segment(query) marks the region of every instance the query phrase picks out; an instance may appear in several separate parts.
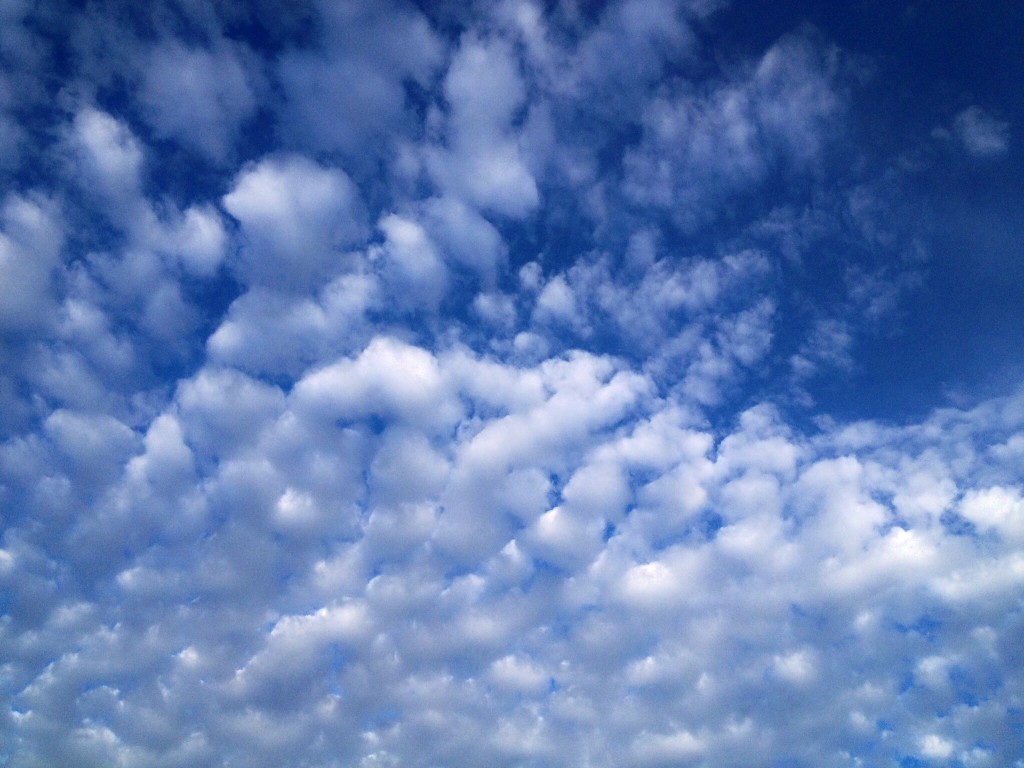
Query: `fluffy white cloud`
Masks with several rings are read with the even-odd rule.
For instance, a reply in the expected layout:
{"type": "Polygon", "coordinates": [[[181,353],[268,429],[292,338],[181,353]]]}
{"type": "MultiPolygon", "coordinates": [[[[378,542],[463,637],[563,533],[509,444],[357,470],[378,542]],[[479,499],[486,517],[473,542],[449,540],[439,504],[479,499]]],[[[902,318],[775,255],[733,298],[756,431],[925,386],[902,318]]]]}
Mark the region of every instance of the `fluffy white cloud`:
{"type": "Polygon", "coordinates": [[[241,276],[248,282],[277,286],[305,288],[342,270],[345,265],[342,249],[357,242],[365,232],[364,216],[358,192],[346,174],[339,169],[323,167],[302,156],[269,157],[238,175],[233,189],[222,199],[225,209],[240,222],[244,241],[237,264],[241,276]]]}
{"type": "Polygon", "coordinates": [[[312,362],[347,350],[365,334],[365,313],[379,302],[379,285],[372,276],[356,273],[341,276],[326,284],[313,296],[299,296],[272,288],[258,286],[248,291],[232,303],[220,325],[207,340],[207,349],[213,360],[258,373],[278,374],[285,372],[296,374],[312,362]]]}
{"type": "Polygon", "coordinates": [[[447,147],[429,147],[426,160],[430,173],[442,190],[482,208],[520,219],[533,211],[539,203],[537,184],[520,149],[513,119],[525,102],[525,90],[513,47],[499,38],[483,39],[468,33],[462,39],[445,79],[445,96],[450,106],[445,136],[447,147]]]}
{"type": "Polygon", "coordinates": [[[967,152],[974,157],[984,158],[1002,155],[1008,151],[1010,135],[1010,124],[992,115],[978,106],[971,106],[959,113],[953,121],[953,131],[967,152]]]}
{"type": "Polygon", "coordinates": [[[1024,540],[1024,501],[1018,488],[1009,488],[1001,486],[994,486],[986,489],[973,490],[967,493],[960,504],[960,514],[984,533],[993,532],[1012,541],[1024,540]]]}
{"type": "Polygon", "coordinates": [[[191,205],[183,211],[166,199],[157,203],[147,198],[143,191],[146,179],[145,147],[127,123],[92,107],[80,109],[68,130],[67,141],[75,156],[78,173],[77,182],[91,203],[129,238],[135,252],[122,261],[147,259],[150,253],[159,253],[173,270],[182,269],[196,276],[207,278],[214,275],[225,255],[228,238],[220,215],[210,203],[191,205]]]}
{"type": "Polygon", "coordinates": [[[314,7],[320,21],[320,38],[315,46],[286,50],[279,59],[278,70],[287,101],[281,116],[287,131],[298,141],[316,150],[340,150],[357,160],[365,159],[366,149],[384,137],[389,139],[412,127],[411,115],[407,114],[404,82],[409,80],[426,85],[442,62],[443,52],[438,36],[418,10],[407,2],[388,2],[382,3],[351,3],[315,2],[314,7]]]}
{"type": "Polygon", "coordinates": [[[497,279],[500,269],[504,264],[506,248],[501,236],[494,226],[477,211],[459,200],[441,197],[428,200],[424,205],[426,217],[425,224],[437,240],[443,245],[446,258],[479,274],[485,284],[492,285],[497,279]]]}
{"type": "Polygon", "coordinates": [[[142,174],[143,150],[128,126],[111,115],[91,107],[87,107],[78,112],[71,127],[69,139],[79,159],[83,181],[92,192],[97,193],[115,218],[129,218],[133,215],[142,174]]]}
{"type": "Polygon", "coordinates": [[[55,271],[60,262],[60,252],[66,235],[53,201],[10,196],[4,202],[0,218],[0,279],[5,287],[0,294],[0,330],[8,332],[22,330],[49,323],[52,319],[55,300],[55,271]]]}
{"type": "Polygon", "coordinates": [[[391,213],[382,219],[378,226],[386,234],[382,253],[384,264],[382,271],[389,285],[389,293],[398,298],[399,303],[412,307],[420,305],[436,308],[447,289],[447,271],[435,245],[423,227],[414,221],[391,213]]]}
{"type": "Polygon", "coordinates": [[[444,407],[445,392],[441,374],[436,362],[428,352],[386,337],[374,340],[356,360],[345,360],[307,374],[297,383],[292,395],[299,410],[318,420],[360,419],[374,414],[389,420],[410,421],[416,424],[445,423],[455,416],[444,407]]]}
{"type": "MultiPolygon", "coordinates": [[[[105,549],[113,528],[143,524],[131,505],[160,497],[168,512],[144,515],[144,535],[106,577],[124,597],[114,606],[90,597],[77,610],[58,602],[44,614],[65,628],[47,636],[55,649],[74,641],[55,666],[38,667],[23,635],[11,663],[24,680],[17,695],[22,739],[34,720],[54,728],[90,728],[83,712],[146,712],[156,694],[126,683],[145,673],[164,680],[158,740],[133,719],[110,719],[104,736],[67,743],[157,761],[199,749],[184,701],[203,708],[210,755],[226,747],[280,757],[290,750],[322,754],[309,734],[331,729],[322,749],[355,761],[384,753],[455,761],[449,723],[498,729],[480,749],[489,760],[512,754],[545,754],[573,762],[576,748],[589,743],[624,764],[659,764],[702,756],[724,766],[747,754],[802,755],[837,764],[893,731],[904,755],[951,756],[973,726],[946,720],[944,698],[959,685],[1004,723],[1014,682],[989,677],[1018,618],[1011,607],[1021,581],[1018,490],[999,484],[927,500],[921,472],[967,485],[984,464],[940,438],[951,419],[961,446],[991,439],[992,410],[940,413],[918,426],[873,433],[851,451],[847,428],[805,437],[767,406],[749,410],[732,430],[716,438],[652,392],[651,383],[610,360],[578,356],[523,370],[455,350],[439,354],[381,337],[357,356],[305,374],[289,395],[229,370],[208,369],[179,387],[173,410],[155,419],[139,447],[131,430],[109,419],[58,412],[47,421],[47,437],[72,463],[71,483],[109,489],[107,507],[77,522],[73,543],[105,549]],[[150,628],[127,623],[104,629],[90,618],[107,609],[123,614],[156,609],[150,628]],[[193,594],[182,614],[149,603],[193,594]],[[101,664],[107,648],[150,647],[101,664]],[[780,733],[801,733],[809,746],[796,751],[780,733]],[[191,533],[213,526],[201,547],[190,547],[191,533]],[[119,456],[140,450],[118,478],[119,456]],[[957,515],[977,526],[977,534],[959,530],[957,515]]],[[[8,545],[5,576],[29,585],[41,564],[27,529],[8,545]]],[[[1024,428],[1019,418],[999,425],[1005,440],[1024,428]]],[[[10,483],[17,459],[9,446],[2,465],[10,483]]]]}
{"type": "Polygon", "coordinates": [[[834,52],[820,50],[811,42],[794,36],[775,44],[751,71],[709,90],[696,90],[684,82],[676,92],[658,96],[645,107],[643,117],[644,135],[640,144],[627,152],[624,162],[626,175],[625,192],[634,202],[667,209],[682,228],[691,229],[717,217],[719,208],[734,196],[746,193],[779,169],[802,171],[814,163],[833,130],[834,122],[844,103],[833,78],[834,52]]]}
{"type": "Polygon", "coordinates": [[[224,258],[227,245],[227,234],[220,216],[211,205],[190,207],[161,227],[154,237],[154,247],[180,263],[185,270],[200,277],[208,277],[214,274],[224,258]]]}
{"type": "Polygon", "coordinates": [[[148,53],[143,69],[140,100],[149,121],[159,135],[175,138],[215,160],[222,160],[233,145],[240,124],[254,113],[257,105],[253,79],[260,77],[254,67],[244,67],[238,58],[245,49],[233,50],[227,46],[214,51],[187,47],[176,41],[168,41],[157,45],[148,53]]]}

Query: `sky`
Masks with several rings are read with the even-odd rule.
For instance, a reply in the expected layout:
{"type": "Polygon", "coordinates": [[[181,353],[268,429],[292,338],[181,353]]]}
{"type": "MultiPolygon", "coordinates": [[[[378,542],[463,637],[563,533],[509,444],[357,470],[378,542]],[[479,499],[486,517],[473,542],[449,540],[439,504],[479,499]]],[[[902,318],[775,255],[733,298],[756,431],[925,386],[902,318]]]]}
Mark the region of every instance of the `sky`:
{"type": "Polygon", "coordinates": [[[1005,3],[760,0],[250,0],[0,0],[0,762],[12,768],[313,768],[1024,767],[1024,153],[1021,149],[1024,5],[1005,3]]]}

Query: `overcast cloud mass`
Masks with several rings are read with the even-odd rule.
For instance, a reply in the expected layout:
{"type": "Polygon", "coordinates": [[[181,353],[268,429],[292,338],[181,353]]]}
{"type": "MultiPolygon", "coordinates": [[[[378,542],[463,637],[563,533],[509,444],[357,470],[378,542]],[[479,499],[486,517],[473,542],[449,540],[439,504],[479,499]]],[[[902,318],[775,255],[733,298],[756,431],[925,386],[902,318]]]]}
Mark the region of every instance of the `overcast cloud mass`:
{"type": "Polygon", "coordinates": [[[0,762],[12,768],[491,768],[1024,766],[1024,200],[1022,12],[1015,3],[584,0],[252,0],[248,2],[2,0],[0,25],[0,762]]]}

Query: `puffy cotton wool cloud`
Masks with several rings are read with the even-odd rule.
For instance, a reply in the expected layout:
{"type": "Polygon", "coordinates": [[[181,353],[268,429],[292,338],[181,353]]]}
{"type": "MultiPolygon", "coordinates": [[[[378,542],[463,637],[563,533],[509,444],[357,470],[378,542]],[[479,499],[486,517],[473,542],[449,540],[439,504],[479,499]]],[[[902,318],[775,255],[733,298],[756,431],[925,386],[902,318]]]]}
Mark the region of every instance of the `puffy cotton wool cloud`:
{"type": "Polygon", "coordinates": [[[358,241],[364,231],[359,193],[343,170],[323,167],[303,156],[269,157],[241,173],[232,189],[223,199],[224,208],[240,222],[244,243],[239,255],[239,270],[243,278],[252,283],[306,288],[343,270],[342,249],[358,241]]]}
{"type": "Polygon", "coordinates": [[[123,122],[109,114],[87,106],[75,116],[69,138],[81,162],[81,178],[94,194],[98,193],[105,203],[113,208],[130,204],[140,182],[143,159],[143,152],[131,129],[123,122]]]}
{"type": "Polygon", "coordinates": [[[409,421],[416,424],[449,423],[457,417],[457,401],[447,389],[436,359],[427,351],[389,338],[377,338],[354,360],[344,360],[308,374],[297,383],[292,395],[299,411],[308,414],[309,419],[320,423],[333,420],[362,419],[373,416],[387,420],[409,421]]]}
{"type": "Polygon", "coordinates": [[[175,137],[188,147],[194,148],[215,160],[222,160],[242,122],[251,116],[257,105],[252,82],[262,80],[258,67],[243,67],[245,48],[237,52],[228,47],[215,51],[186,47],[178,41],[168,41],[150,51],[143,66],[143,80],[139,99],[147,114],[147,119],[158,133],[165,137],[175,137]]]}
{"type": "Polygon", "coordinates": [[[1021,497],[1019,488],[996,486],[990,488],[969,491],[960,504],[960,514],[984,533],[993,533],[1002,538],[1019,541],[1024,534],[1024,501],[1021,497]]]}
{"type": "Polygon", "coordinates": [[[448,148],[431,149],[426,159],[429,169],[441,188],[477,206],[516,218],[524,217],[538,205],[539,197],[536,182],[523,156],[513,122],[516,112],[523,108],[526,94],[512,47],[500,39],[483,39],[468,33],[460,42],[457,53],[446,76],[444,92],[451,109],[448,121],[448,148]]]}
{"type": "Polygon", "coordinates": [[[732,197],[757,187],[783,163],[801,171],[819,160],[821,147],[832,133],[832,125],[843,105],[833,80],[830,52],[816,50],[813,44],[798,37],[783,39],[766,52],[751,73],[741,75],[737,81],[723,83],[711,92],[694,92],[688,83],[680,83],[681,92],[652,100],[644,113],[644,140],[625,156],[626,191],[636,201],[669,209],[683,228],[692,228],[703,220],[716,216],[716,209],[732,197]]]}
{"type": "Polygon", "coordinates": [[[381,219],[379,226],[386,236],[382,254],[384,264],[382,271],[389,284],[389,293],[399,297],[412,308],[419,304],[436,307],[447,290],[447,271],[435,245],[422,227],[414,221],[392,214],[381,219]]]}
{"type": "Polygon", "coordinates": [[[6,200],[2,211],[3,230],[0,234],[0,277],[8,288],[0,299],[0,327],[7,332],[47,324],[52,320],[54,309],[55,274],[65,236],[58,212],[51,201],[13,197],[6,200]]]}
{"type": "MultiPolygon", "coordinates": [[[[299,144],[314,151],[341,151],[358,164],[370,155],[387,154],[386,145],[418,130],[414,104],[407,101],[406,85],[429,86],[445,56],[440,34],[414,5],[401,2],[337,4],[330,2],[313,2],[299,9],[296,27],[301,29],[311,15],[316,21],[303,31],[313,37],[297,36],[273,63],[286,100],[280,111],[280,125],[299,144]]],[[[264,23],[272,30],[280,23],[273,11],[264,23]]]]}
{"type": "Polygon", "coordinates": [[[1010,137],[1010,124],[990,114],[978,106],[971,106],[959,113],[955,118],[953,124],[954,131],[968,153],[977,158],[995,157],[1007,153],[1010,137]]]}
{"type": "Polygon", "coordinates": [[[1009,4],[920,5],[911,13],[861,3],[821,9],[789,1],[758,9],[722,0],[560,2],[128,3],[0,3],[0,663],[0,764],[14,768],[332,768],[533,768],[1018,766],[1023,752],[1024,392],[1019,385],[1021,195],[1019,22],[1009,4]],[[958,66],[943,65],[953,35],[958,66]]]}

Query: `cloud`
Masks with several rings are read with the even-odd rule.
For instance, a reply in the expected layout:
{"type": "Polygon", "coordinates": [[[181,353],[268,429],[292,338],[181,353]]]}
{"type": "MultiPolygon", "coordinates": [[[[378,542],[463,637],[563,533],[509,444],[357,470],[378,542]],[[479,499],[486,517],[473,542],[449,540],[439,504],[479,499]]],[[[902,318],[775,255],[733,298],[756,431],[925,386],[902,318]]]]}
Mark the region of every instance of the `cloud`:
{"type": "Polygon", "coordinates": [[[353,361],[345,360],[305,375],[295,386],[293,397],[301,410],[318,419],[359,419],[375,414],[389,420],[410,420],[416,424],[430,423],[437,419],[444,421],[451,417],[441,407],[444,396],[443,382],[435,360],[425,351],[388,338],[379,338],[374,340],[360,356],[353,361]]]}
{"type": "Polygon", "coordinates": [[[48,323],[54,310],[54,282],[65,235],[59,213],[53,201],[10,196],[5,200],[0,217],[2,228],[0,235],[0,279],[8,287],[0,298],[0,331],[20,331],[48,323]]]}
{"type": "Polygon", "coordinates": [[[378,225],[385,235],[383,250],[385,279],[390,283],[390,292],[399,297],[405,297],[404,303],[414,306],[420,304],[436,307],[447,290],[447,270],[427,232],[415,221],[393,214],[383,217],[378,225]]]}
{"type": "Polygon", "coordinates": [[[350,157],[360,158],[368,145],[411,129],[413,118],[407,111],[404,81],[411,80],[425,86],[441,64],[443,51],[440,41],[421,13],[405,2],[391,2],[380,4],[353,3],[341,6],[328,2],[313,3],[318,22],[317,45],[287,49],[279,58],[278,73],[285,93],[286,105],[281,114],[286,131],[301,145],[317,150],[340,150],[350,157]]]}
{"type": "Polygon", "coordinates": [[[431,147],[427,148],[426,163],[432,177],[442,190],[482,208],[515,218],[522,218],[536,208],[540,200],[537,185],[520,148],[513,120],[525,102],[525,89],[512,46],[499,38],[483,39],[468,33],[462,38],[445,78],[444,93],[450,108],[447,118],[445,135],[447,147],[431,147]]]}
{"type": "Polygon", "coordinates": [[[154,233],[153,246],[159,251],[178,261],[187,272],[200,277],[210,277],[215,274],[226,253],[228,236],[220,215],[211,205],[190,207],[164,224],[154,233]]]}
{"type": "Polygon", "coordinates": [[[120,223],[133,215],[141,181],[144,156],[142,148],[129,127],[109,114],[87,106],[74,117],[69,139],[80,163],[82,181],[101,198],[101,203],[113,218],[120,223]]]}
{"type": "Polygon", "coordinates": [[[232,302],[219,325],[205,342],[212,360],[262,374],[298,373],[314,361],[346,351],[366,334],[365,315],[378,302],[379,284],[372,275],[356,273],[340,276],[326,284],[314,296],[296,296],[291,292],[269,287],[256,286],[232,302]]]}
{"type": "Polygon", "coordinates": [[[147,55],[141,87],[140,100],[149,122],[161,137],[179,139],[186,145],[216,161],[222,161],[233,146],[241,123],[253,115],[257,106],[254,79],[258,84],[259,70],[253,67],[244,67],[235,51],[228,46],[214,51],[186,47],[177,41],[167,41],[153,48],[147,55]]]}
{"type": "MultiPolygon", "coordinates": [[[[767,753],[839,761],[843,754],[873,754],[871,744],[888,732],[904,755],[953,755],[972,726],[932,697],[946,685],[941,665],[910,652],[927,636],[929,659],[974,659],[958,676],[999,723],[1014,682],[987,678],[999,662],[989,649],[1013,630],[1014,542],[987,556],[985,539],[961,533],[936,516],[905,518],[893,499],[914,487],[914,474],[929,465],[964,484],[986,466],[955,447],[1019,432],[1024,426],[995,417],[1016,407],[1011,401],[970,412],[939,412],[919,425],[876,433],[857,450],[833,457],[844,431],[801,434],[768,407],[750,411],[720,439],[688,424],[667,403],[649,399],[635,418],[615,426],[639,381],[605,361],[580,358],[524,371],[457,352],[441,356],[381,338],[353,360],[307,375],[285,402],[273,389],[225,372],[205,371],[175,397],[184,417],[159,416],[123,478],[96,479],[126,489],[141,481],[191,509],[188,474],[197,471],[184,442],[220,446],[199,491],[218,512],[215,537],[166,559],[173,529],[157,527],[158,548],[142,544],[115,574],[121,614],[176,594],[200,596],[177,613],[158,611],[149,627],[97,624],[99,604],[55,605],[48,642],[58,647],[74,638],[79,650],[33,676],[30,645],[16,646],[13,664],[27,680],[18,694],[21,738],[32,739],[29,723],[80,724],[57,705],[67,696],[108,731],[54,741],[40,754],[134,756],[146,763],[182,754],[220,754],[226,745],[279,761],[292,750],[357,759],[422,751],[428,760],[460,760],[446,724],[498,725],[477,748],[489,760],[517,753],[566,757],[589,744],[631,766],[767,753]],[[340,449],[354,463],[339,491],[366,471],[368,515],[357,517],[327,551],[307,545],[309,532],[351,513],[329,483],[316,489],[317,461],[335,473],[340,449]],[[292,586],[282,592],[244,563],[257,536],[272,529],[283,536],[264,562],[292,573],[292,586]],[[678,487],[705,485],[705,501],[679,517],[679,496],[648,491],[683,468],[703,465],[678,487]],[[476,518],[460,533],[447,522],[460,493],[471,492],[476,518]],[[452,454],[438,438],[442,422],[421,420],[413,414],[446,413],[459,425],[452,454]],[[380,434],[356,425],[375,413],[413,421],[380,434]],[[274,492],[253,496],[254,461],[268,462],[274,492]],[[457,543],[474,548],[468,570],[451,570],[448,551],[457,543]],[[470,466],[508,481],[468,488],[462,479],[470,466]],[[126,681],[159,673],[165,688],[158,695],[126,681]],[[715,529],[696,524],[707,503],[725,516],[715,529]],[[952,586],[986,590],[988,607],[964,599],[952,586]],[[480,536],[501,517],[504,535],[482,550],[480,536]],[[217,739],[196,740],[194,706],[217,739]],[[782,728],[808,738],[799,750],[777,738],[782,728]],[[146,711],[160,723],[162,737],[146,736],[146,711]],[[263,598],[247,605],[224,599],[237,591],[263,598]],[[484,373],[504,385],[472,388],[484,373]],[[255,577],[249,584],[230,576],[232,567],[255,577]],[[391,376],[398,370],[421,372],[406,381],[391,376]],[[321,750],[311,735],[330,730],[321,750]],[[423,397],[448,406],[411,406],[423,397]]],[[[1019,496],[1003,489],[966,494],[959,510],[972,521],[1013,519],[996,512],[1019,496]]],[[[31,583],[32,544],[22,539],[5,549],[24,589],[31,583]]]]}
{"type": "MultiPolygon", "coordinates": [[[[0,764],[32,766],[475,766],[1008,765],[1019,758],[1024,580],[1024,394],[1015,383],[963,407],[948,407],[914,370],[951,360],[914,292],[963,301],[970,289],[929,271],[931,175],[915,126],[941,124],[948,84],[881,123],[879,103],[895,104],[917,81],[888,68],[869,34],[857,59],[832,45],[833,26],[810,32],[783,6],[757,35],[721,2],[383,4],[349,3],[100,5],[6,4],[0,11],[0,168],[6,187],[0,221],[0,764]],[[913,349],[921,358],[878,374],[895,349],[913,349]],[[887,405],[914,391],[917,416],[887,405]]],[[[946,131],[968,155],[1012,162],[1008,103],[991,82],[989,106],[964,109],[946,131]]],[[[970,170],[984,208],[993,166],[951,167],[947,182],[970,170]]],[[[978,345],[987,373],[997,346],[978,345]]]]}
{"type": "Polygon", "coordinates": [[[358,192],[347,175],[342,170],[323,167],[302,156],[268,157],[237,176],[233,189],[222,199],[225,209],[240,223],[244,244],[239,254],[238,269],[245,280],[253,283],[305,288],[340,271],[344,265],[341,249],[358,241],[365,231],[362,206],[358,192]]]}
{"type": "Polygon", "coordinates": [[[624,156],[625,192],[632,202],[668,209],[681,227],[691,230],[717,216],[714,211],[729,202],[732,197],[762,184],[773,172],[799,173],[813,166],[830,137],[844,101],[834,76],[835,54],[795,35],[777,42],[752,69],[701,93],[681,82],[674,91],[657,95],[643,108],[643,139],[624,156]]]}
{"type": "Polygon", "coordinates": [[[960,513],[964,518],[976,525],[981,532],[992,532],[1012,540],[1020,540],[1024,535],[1024,528],[1021,524],[1021,513],[1024,508],[1024,502],[1021,498],[1019,490],[1000,486],[994,486],[988,489],[969,491],[961,502],[960,513]]]}
{"type": "Polygon", "coordinates": [[[967,152],[974,157],[981,158],[995,157],[1004,154],[1008,151],[1010,138],[1010,124],[996,117],[977,106],[971,106],[956,115],[953,122],[953,131],[967,152]]]}
{"type": "Polygon", "coordinates": [[[496,282],[500,269],[504,266],[507,250],[501,235],[495,227],[477,211],[459,200],[450,198],[433,198],[425,202],[426,225],[435,237],[445,246],[445,255],[456,263],[477,273],[486,285],[492,285],[496,282]]]}

